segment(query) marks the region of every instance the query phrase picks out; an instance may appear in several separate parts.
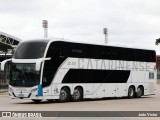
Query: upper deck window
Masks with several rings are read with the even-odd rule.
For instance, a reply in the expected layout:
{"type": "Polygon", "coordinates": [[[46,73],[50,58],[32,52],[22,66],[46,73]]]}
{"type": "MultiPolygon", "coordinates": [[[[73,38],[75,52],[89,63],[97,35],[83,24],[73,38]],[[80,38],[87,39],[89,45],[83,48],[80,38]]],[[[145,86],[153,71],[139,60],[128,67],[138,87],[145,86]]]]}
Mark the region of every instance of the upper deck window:
{"type": "Polygon", "coordinates": [[[17,48],[13,56],[13,58],[18,59],[33,59],[42,58],[44,56],[44,52],[46,48],[48,41],[44,40],[45,41],[32,41],[22,42],[17,48]]]}

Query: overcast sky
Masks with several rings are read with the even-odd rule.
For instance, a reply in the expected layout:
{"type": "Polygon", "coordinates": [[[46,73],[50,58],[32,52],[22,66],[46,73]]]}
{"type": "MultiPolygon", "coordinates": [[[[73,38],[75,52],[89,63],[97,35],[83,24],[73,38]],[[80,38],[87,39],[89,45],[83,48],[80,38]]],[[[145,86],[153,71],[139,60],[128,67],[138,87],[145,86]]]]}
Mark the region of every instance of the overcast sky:
{"type": "Polygon", "coordinates": [[[109,31],[108,33],[109,45],[121,45],[130,47],[135,46],[145,48],[156,49],[158,54],[160,55],[160,45],[155,47],[155,40],[160,37],[160,0],[0,0],[0,31],[7,33],[20,38],[24,40],[26,39],[39,38],[43,37],[42,20],[48,20],[49,24],[49,37],[53,37],[64,38],[68,39],[72,41],[78,41],[90,43],[97,43],[104,44],[103,28],[107,27],[109,31]]]}

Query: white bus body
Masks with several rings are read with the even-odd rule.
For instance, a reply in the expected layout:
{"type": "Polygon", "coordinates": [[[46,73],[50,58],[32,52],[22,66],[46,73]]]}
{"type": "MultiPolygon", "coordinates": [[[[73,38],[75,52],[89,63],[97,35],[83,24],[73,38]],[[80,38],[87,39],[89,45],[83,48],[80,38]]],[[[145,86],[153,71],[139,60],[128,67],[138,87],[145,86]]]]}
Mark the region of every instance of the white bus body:
{"type": "Polygon", "coordinates": [[[12,59],[1,62],[1,69],[4,70],[4,66],[6,62],[11,61],[11,66],[9,88],[9,94],[11,98],[21,98],[19,99],[27,98],[32,100],[36,102],[43,100],[60,100],[61,102],[72,101],[79,101],[86,98],[92,98],[119,97],[127,97],[131,98],[136,97],[140,97],[143,95],[154,95],[156,91],[156,80],[157,76],[156,61],[156,56],[155,51],[151,50],[140,49],[109,46],[86,44],[70,42],[50,40],[33,40],[21,42],[18,46],[12,59]]]}

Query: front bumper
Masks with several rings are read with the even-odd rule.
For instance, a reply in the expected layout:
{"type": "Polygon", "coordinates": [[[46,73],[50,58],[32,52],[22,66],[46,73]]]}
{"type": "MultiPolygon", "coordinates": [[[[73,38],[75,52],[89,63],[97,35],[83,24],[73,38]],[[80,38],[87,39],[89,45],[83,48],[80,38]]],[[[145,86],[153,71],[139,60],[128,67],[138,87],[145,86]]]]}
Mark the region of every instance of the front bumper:
{"type": "Polygon", "coordinates": [[[15,94],[14,92],[10,92],[9,90],[9,97],[13,99],[34,99],[43,100],[44,99],[43,96],[37,96],[36,94],[32,93],[17,93],[15,94]]]}
{"type": "Polygon", "coordinates": [[[9,92],[9,95],[11,99],[24,99],[37,100],[46,100],[53,99],[51,100],[55,99],[59,99],[59,96],[57,95],[53,95],[55,96],[51,95],[38,96],[37,93],[21,93],[23,94],[18,93],[16,94],[12,92],[9,92]]]}

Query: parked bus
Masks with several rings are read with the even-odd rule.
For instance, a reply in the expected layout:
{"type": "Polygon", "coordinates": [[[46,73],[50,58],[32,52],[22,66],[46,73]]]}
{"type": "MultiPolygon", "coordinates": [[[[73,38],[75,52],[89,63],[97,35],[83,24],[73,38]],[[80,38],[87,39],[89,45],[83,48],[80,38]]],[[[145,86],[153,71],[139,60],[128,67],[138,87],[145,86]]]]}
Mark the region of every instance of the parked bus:
{"type": "Polygon", "coordinates": [[[120,47],[104,45],[88,44],[81,43],[71,42],[55,39],[52,40],[48,39],[42,39],[38,40],[34,40],[24,41],[19,44],[14,54],[12,59],[5,60],[1,64],[1,69],[4,70],[5,64],[10,61],[11,68],[10,71],[9,94],[11,98],[21,98],[19,99],[27,98],[37,102],[44,100],[59,100],[60,102],[73,101],[79,101],[88,98],[94,99],[94,98],[117,97],[127,97],[129,98],[140,97],[144,95],[154,95],[156,90],[156,78],[157,74],[156,59],[156,54],[154,50],[150,50],[133,48],[120,47]]]}

